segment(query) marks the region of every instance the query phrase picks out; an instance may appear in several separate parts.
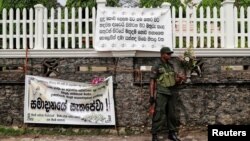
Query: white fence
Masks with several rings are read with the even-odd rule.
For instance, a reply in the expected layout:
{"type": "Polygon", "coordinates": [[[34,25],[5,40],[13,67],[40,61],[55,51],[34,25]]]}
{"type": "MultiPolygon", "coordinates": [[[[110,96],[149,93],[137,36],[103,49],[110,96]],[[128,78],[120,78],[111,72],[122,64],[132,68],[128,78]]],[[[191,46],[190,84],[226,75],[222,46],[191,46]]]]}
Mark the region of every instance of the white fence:
{"type": "Polygon", "coordinates": [[[33,9],[23,9],[21,12],[19,9],[15,10],[11,9],[8,11],[4,8],[2,15],[2,19],[0,23],[2,27],[2,32],[0,36],[1,42],[1,49],[24,49],[28,47],[31,49],[61,49],[90,48],[90,39],[92,43],[93,33],[95,25],[95,11],[94,7],[90,13],[88,8],[84,9],[80,8],[77,9],[73,8],[68,11],[68,8],[60,9],[62,8],[54,9],[49,10],[41,5],[39,5],[35,8],[35,12],[33,9]],[[92,17],[89,16],[91,12],[92,17]],[[85,13],[85,15],[81,14],[85,13]]]}
{"type": "Polygon", "coordinates": [[[242,6],[239,10],[237,7],[230,8],[228,9],[225,5],[218,10],[215,6],[212,10],[208,7],[204,9],[202,6],[200,9],[190,9],[188,6],[185,10],[186,17],[183,17],[185,11],[180,7],[179,9],[172,8],[172,15],[173,27],[174,31],[173,33],[174,47],[177,48],[193,47],[196,48],[250,48],[250,6],[245,10],[242,6]],[[178,16],[175,14],[178,10],[178,16]]]}
{"type": "MultiPolygon", "coordinates": [[[[90,9],[75,8],[69,9],[65,8],[51,9],[48,10],[41,5],[37,5],[34,9],[23,9],[22,11],[18,9],[15,10],[11,9],[8,11],[4,9],[2,13],[2,17],[0,21],[0,50],[25,50],[27,47],[32,50],[72,50],[76,49],[80,50],[93,49],[93,45],[95,25],[96,8],[90,9]]],[[[250,6],[246,9],[242,8],[238,9],[233,6],[233,2],[229,1],[223,3],[220,9],[215,8],[211,9],[209,8],[191,9],[187,7],[186,9],[179,8],[179,9],[172,8],[173,38],[174,49],[191,47],[199,49],[212,49],[221,48],[223,49],[228,48],[232,49],[245,48],[250,48],[250,6]]]]}

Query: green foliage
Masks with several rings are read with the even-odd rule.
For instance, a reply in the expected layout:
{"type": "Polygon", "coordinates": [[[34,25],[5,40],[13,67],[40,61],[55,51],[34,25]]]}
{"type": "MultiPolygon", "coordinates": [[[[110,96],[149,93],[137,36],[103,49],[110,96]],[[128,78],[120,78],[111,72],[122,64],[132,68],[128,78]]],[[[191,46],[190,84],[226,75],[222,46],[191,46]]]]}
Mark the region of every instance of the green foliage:
{"type": "Polygon", "coordinates": [[[217,8],[221,7],[221,3],[225,0],[202,0],[202,1],[198,6],[198,8],[202,6],[202,7],[206,8],[207,7],[214,8],[212,7],[217,7],[217,8]]]}
{"type": "Polygon", "coordinates": [[[244,7],[249,7],[250,5],[250,0],[236,0],[235,2],[235,6],[239,7],[243,6],[244,7]]]}
{"type": "Polygon", "coordinates": [[[113,7],[115,7],[119,6],[119,0],[107,0],[107,5],[113,7]]]}
{"type": "Polygon", "coordinates": [[[189,47],[190,48],[187,48],[182,57],[181,55],[179,58],[181,62],[182,67],[186,70],[190,70],[190,71],[195,68],[196,61],[197,61],[195,56],[194,53],[193,48],[189,47]]]}
{"type": "Polygon", "coordinates": [[[167,2],[171,3],[171,6],[178,7],[183,6],[180,0],[156,0],[158,1],[154,0],[140,0],[140,7],[144,7],[144,6],[148,8],[152,6],[152,7],[156,7],[161,6],[161,5],[163,2],[167,2]]]}
{"type": "Polygon", "coordinates": [[[96,1],[92,0],[67,0],[66,5],[66,7],[71,7],[69,8],[74,7],[85,7],[83,8],[87,7],[91,8],[96,6],[96,1]]]}
{"type": "MultiPolygon", "coordinates": [[[[83,7],[83,8],[87,7],[91,8],[96,6],[96,1],[94,0],[67,0],[66,5],[66,7],[83,7]]],[[[107,6],[111,6],[115,7],[113,6],[118,6],[119,0],[107,0],[107,6]]]]}
{"type": "Polygon", "coordinates": [[[49,8],[56,7],[57,3],[57,0],[0,0],[0,9],[2,12],[3,8],[9,9],[12,8],[16,9],[17,8],[23,9],[24,8],[30,8],[34,7],[34,5],[38,4],[42,4],[46,7],[49,8]]]}
{"type": "MultiPolygon", "coordinates": [[[[217,8],[222,6],[222,2],[225,0],[202,0],[202,1],[198,7],[202,7],[200,6],[207,7],[217,7],[217,8]]],[[[240,6],[246,7],[250,6],[250,0],[235,0],[235,6],[238,7],[242,7],[240,6]]]]}
{"type": "Polygon", "coordinates": [[[44,5],[44,6],[48,8],[53,8],[51,7],[56,8],[57,4],[57,0],[37,0],[39,4],[40,3],[44,5]]]}
{"type": "Polygon", "coordinates": [[[19,129],[20,130],[15,130],[15,129],[2,126],[0,126],[0,136],[16,136],[23,135],[25,132],[25,130],[19,129]]]}
{"type": "Polygon", "coordinates": [[[152,7],[156,7],[161,5],[163,2],[163,0],[153,1],[155,0],[140,0],[140,7],[147,7],[148,8],[152,6],[152,7]]]}
{"type": "MultiPolygon", "coordinates": [[[[96,128],[85,128],[79,127],[77,132],[72,128],[73,126],[54,125],[53,126],[45,127],[39,127],[39,126],[32,128],[28,128],[22,127],[18,128],[14,128],[0,125],[0,138],[6,136],[13,136],[28,135],[26,136],[33,135],[37,136],[40,135],[64,135],[68,136],[85,135],[106,135],[108,134],[110,129],[96,128]]],[[[126,135],[128,134],[127,132],[126,135]]]]}

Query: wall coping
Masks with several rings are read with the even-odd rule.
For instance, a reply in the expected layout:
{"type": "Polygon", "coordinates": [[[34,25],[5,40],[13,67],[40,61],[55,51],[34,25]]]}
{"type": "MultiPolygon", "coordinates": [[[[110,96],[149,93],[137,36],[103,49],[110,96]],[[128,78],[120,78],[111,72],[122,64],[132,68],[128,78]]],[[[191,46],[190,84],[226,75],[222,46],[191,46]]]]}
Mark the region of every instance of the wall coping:
{"type": "MultiPolygon", "coordinates": [[[[52,49],[50,50],[29,50],[28,54],[28,58],[71,58],[92,57],[98,57],[96,58],[103,57],[158,57],[160,56],[159,52],[141,51],[127,51],[113,52],[109,51],[103,52],[98,52],[93,49],[52,49]]],[[[204,48],[200,49],[196,48],[194,52],[197,57],[250,57],[250,49],[248,48],[229,49],[219,48],[209,49],[204,48]]],[[[26,51],[24,50],[11,50],[7,49],[9,50],[1,50],[0,53],[0,58],[25,58],[26,56],[26,51]]],[[[172,50],[174,51],[173,57],[179,56],[183,54],[186,49],[176,49],[172,50]]]]}

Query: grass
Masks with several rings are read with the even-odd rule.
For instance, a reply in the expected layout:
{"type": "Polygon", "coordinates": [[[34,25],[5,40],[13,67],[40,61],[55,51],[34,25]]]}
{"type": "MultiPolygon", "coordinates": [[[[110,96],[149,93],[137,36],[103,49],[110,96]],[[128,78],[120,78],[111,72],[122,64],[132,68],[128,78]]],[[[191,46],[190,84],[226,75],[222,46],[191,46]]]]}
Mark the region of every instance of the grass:
{"type": "Polygon", "coordinates": [[[26,131],[23,129],[17,129],[11,128],[0,126],[0,136],[17,136],[25,134],[26,131]]]}
{"type": "Polygon", "coordinates": [[[30,135],[64,135],[68,136],[77,135],[106,135],[110,134],[110,130],[115,129],[113,128],[109,128],[105,129],[99,128],[69,128],[57,127],[51,128],[53,127],[29,127],[27,128],[23,127],[19,128],[15,128],[3,126],[0,125],[0,137],[3,136],[11,136],[30,135]]]}

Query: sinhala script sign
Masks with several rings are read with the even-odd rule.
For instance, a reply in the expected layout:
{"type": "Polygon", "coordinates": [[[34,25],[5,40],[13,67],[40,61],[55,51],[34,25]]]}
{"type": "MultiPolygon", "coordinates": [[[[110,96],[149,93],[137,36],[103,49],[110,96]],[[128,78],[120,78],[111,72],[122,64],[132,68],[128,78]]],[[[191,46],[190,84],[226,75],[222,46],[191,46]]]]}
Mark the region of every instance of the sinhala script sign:
{"type": "Polygon", "coordinates": [[[82,83],[74,82],[42,77],[26,75],[25,86],[25,93],[24,116],[24,123],[35,123],[58,124],[64,124],[87,125],[115,125],[115,114],[114,109],[113,90],[112,77],[108,77],[104,82],[94,85],[86,83],[82,83]]]}
{"type": "Polygon", "coordinates": [[[96,25],[95,44],[95,49],[98,51],[117,51],[132,50],[155,51],[159,51],[162,46],[167,46],[172,48],[172,36],[171,17],[171,13],[169,8],[125,8],[103,7],[99,7],[97,13],[96,25]]]}

